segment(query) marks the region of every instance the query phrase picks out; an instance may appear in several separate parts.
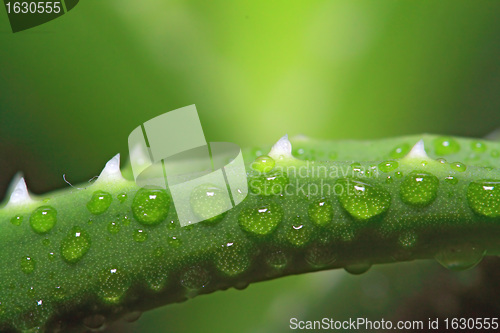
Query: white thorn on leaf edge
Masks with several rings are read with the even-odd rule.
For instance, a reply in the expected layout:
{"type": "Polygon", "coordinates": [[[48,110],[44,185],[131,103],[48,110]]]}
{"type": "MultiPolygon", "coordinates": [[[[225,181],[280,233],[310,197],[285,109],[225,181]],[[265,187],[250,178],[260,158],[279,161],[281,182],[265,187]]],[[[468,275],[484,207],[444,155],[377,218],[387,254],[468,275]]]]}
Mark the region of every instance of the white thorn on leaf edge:
{"type": "Polygon", "coordinates": [[[424,142],[422,139],[415,144],[411,150],[405,157],[406,158],[418,158],[429,159],[429,158],[425,150],[424,142]]]}
{"type": "Polygon", "coordinates": [[[8,202],[5,207],[11,207],[24,205],[33,203],[35,202],[31,197],[28,191],[26,183],[23,177],[22,178],[22,173],[17,173],[14,177],[9,186],[8,194],[10,192],[10,197],[8,202]]]}
{"type": "Polygon", "coordinates": [[[274,144],[270,151],[268,155],[274,159],[287,158],[293,158],[292,153],[292,146],[288,138],[288,134],[286,134],[278,140],[276,144],[274,144]]]}
{"type": "Polygon", "coordinates": [[[96,183],[108,182],[113,181],[121,181],[125,180],[122,175],[120,168],[120,154],[117,154],[107,162],[104,168],[95,182],[96,183]]]}

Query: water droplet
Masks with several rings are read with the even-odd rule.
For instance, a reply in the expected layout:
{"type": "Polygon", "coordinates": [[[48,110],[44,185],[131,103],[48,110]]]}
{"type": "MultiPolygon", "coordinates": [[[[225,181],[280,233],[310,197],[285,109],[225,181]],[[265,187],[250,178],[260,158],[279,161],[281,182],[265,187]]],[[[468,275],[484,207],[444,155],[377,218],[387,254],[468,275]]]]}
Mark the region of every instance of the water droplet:
{"type": "Polygon", "coordinates": [[[441,164],[447,164],[447,163],[446,159],[442,158],[437,158],[436,161],[441,164]]]}
{"type": "Polygon", "coordinates": [[[42,206],[33,211],[30,217],[30,225],[34,232],[41,234],[44,234],[48,232],[53,228],[56,223],[57,219],[57,211],[53,207],[49,206],[42,206]]]}
{"type": "Polygon", "coordinates": [[[402,178],[404,175],[402,172],[398,171],[394,173],[394,176],[397,178],[402,178]]]}
{"type": "Polygon", "coordinates": [[[475,266],[481,261],[487,251],[474,245],[470,243],[466,243],[455,246],[447,248],[443,250],[436,254],[435,259],[443,266],[448,269],[455,271],[460,271],[464,270],[469,269],[475,266]]]}
{"type": "Polygon", "coordinates": [[[271,172],[273,173],[265,174],[261,175],[252,177],[249,182],[250,190],[254,193],[258,195],[269,196],[274,195],[278,195],[285,192],[286,187],[289,183],[289,179],[286,175],[279,172],[271,172]]]}
{"type": "Polygon", "coordinates": [[[318,268],[327,266],[335,262],[336,258],[336,254],[334,250],[330,247],[326,246],[321,246],[315,245],[308,250],[305,256],[306,261],[312,266],[318,268]]]}
{"type": "Polygon", "coordinates": [[[135,322],[141,317],[142,313],[143,312],[137,311],[132,311],[123,316],[123,320],[129,323],[131,323],[135,322]]]}
{"type": "Polygon", "coordinates": [[[174,230],[176,227],[175,221],[173,220],[171,220],[168,224],[167,226],[169,230],[174,230]]]}
{"type": "Polygon", "coordinates": [[[266,256],[265,260],[268,265],[273,268],[277,270],[281,270],[286,267],[288,263],[289,257],[286,253],[280,250],[275,250],[277,251],[272,251],[266,256]]]}
{"type": "Polygon", "coordinates": [[[182,241],[180,240],[178,236],[172,236],[168,238],[167,237],[167,241],[168,245],[174,248],[178,248],[182,245],[182,241]]]}
{"type": "Polygon", "coordinates": [[[201,289],[205,287],[210,282],[210,278],[209,274],[207,270],[199,266],[195,266],[188,269],[181,275],[181,283],[185,288],[189,290],[196,291],[201,289]]]}
{"type": "Polygon", "coordinates": [[[20,226],[23,220],[23,216],[19,215],[15,215],[17,216],[12,217],[10,221],[12,225],[19,226],[20,226]]]}
{"type": "Polygon", "coordinates": [[[115,268],[111,268],[101,272],[99,276],[101,284],[101,287],[98,293],[102,300],[107,303],[111,304],[115,304],[119,303],[121,299],[124,295],[130,286],[130,282],[127,276],[121,269],[115,268]]]}
{"type": "Polygon", "coordinates": [[[134,241],[139,242],[143,242],[147,240],[148,236],[148,235],[144,230],[140,229],[134,231],[133,237],[134,241]]]}
{"type": "Polygon", "coordinates": [[[286,238],[289,243],[297,247],[301,247],[307,244],[310,240],[311,232],[310,227],[302,223],[300,216],[296,216],[294,223],[291,226],[287,228],[286,233],[286,238]]]}
{"type": "Polygon", "coordinates": [[[333,207],[331,203],[324,198],[320,199],[311,203],[308,208],[308,214],[310,219],[319,226],[325,226],[332,222],[333,218],[333,207]]]}
{"type": "Polygon", "coordinates": [[[391,176],[387,176],[385,181],[387,185],[388,184],[392,184],[394,180],[391,176]]]}
{"type": "Polygon", "coordinates": [[[481,153],[485,152],[487,149],[487,147],[485,143],[480,141],[475,141],[471,142],[471,149],[476,152],[481,153]]]}
{"type": "Polygon", "coordinates": [[[404,232],[398,237],[398,241],[400,245],[404,248],[410,248],[414,247],[417,241],[417,235],[416,233],[412,231],[407,231],[409,232],[404,232]]]}
{"type": "Polygon", "coordinates": [[[120,226],[116,221],[112,221],[108,223],[107,228],[108,232],[112,234],[117,234],[120,230],[120,226]]]}
{"type": "Polygon", "coordinates": [[[121,203],[125,202],[127,198],[127,193],[125,192],[123,192],[119,194],[118,193],[117,198],[120,202],[121,203]]]}
{"type": "Polygon", "coordinates": [[[436,199],[439,182],[438,178],[431,174],[421,171],[415,171],[410,173],[401,184],[400,193],[402,201],[407,204],[417,206],[426,206],[431,204],[436,199]]]}
{"type": "Polygon", "coordinates": [[[384,161],[378,165],[379,170],[380,170],[385,173],[392,171],[398,168],[399,164],[397,161],[384,161]]]}
{"type": "Polygon", "coordinates": [[[50,240],[47,238],[46,238],[42,240],[42,244],[45,246],[49,246],[50,244],[50,240]]]}
{"type": "Polygon", "coordinates": [[[386,190],[379,186],[368,184],[357,180],[346,178],[338,180],[335,186],[335,190],[339,201],[344,209],[352,216],[357,219],[364,220],[372,218],[385,212],[390,207],[391,201],[391,196],[386,190]]]}
{"type": "Polygon", "coordinates": [[[450,184],[455,185],[458,183],[458,178],[457,178],[453,176],[447,176],[446,178],[445,176],[445,181],[450,184]]]}
{"type": "Polygon", "coordinates": [[[450,167],[454,170],[455,170],[459,172],[463,172],[467,170],[467,169],[466,165],[460,162],[452,162],[454,163],[450,163],[450,167]]]}
{"type": "Polygon", "coordinates": [[[230,242],[222,245],[222,246],[215,256],[215,265],[219,271],[223,273],[228,276],[236,276],[242,273],[248,269],[250,265],[250,260],[246,249],[236,243],[230,242]]]}
{"type": "Polygon", "coordinates": [[[90,330],[97,330],[102,329],[106,321],[106,317],[100,314],[95,314],[85,317],[82,322],[85,327],[90,330]]]}
{"type": "Polygon", "coordinates": [[[435,153],[438,155],[447,155],[457,153],[460,151],[460,146],[458,142],[454,139],[450,137],[439,137],[434,140],[434,145],[435,153]]]}
{"type": "Polygon", "coordinates": [[[35,262],[33,258],[29,256],[26,256],[21,258],[20,264],[21,270],[26,274],[32,274],[35,268],[35,262]]]}
{"type": "Polygon", "coordinates": [[[467,195],[468,202],[472,210],[477,214],[488,217],[500,217],[500,181],[496,180],[480,180],[469,184],[467,195]]]}
{"type": "Polygon", "coordinates": [[[168,213],[170,204],[170,199],[166,191],[161,189],[141,188],[135,195],[132,205],[132,210],[135,218],[141,223],[145,225],[155,225],[163,221],[166,217],[168,213]]]}
{"type": "Polygon", "coordinates": [[[227,189],[222,189],[212,184],[203,184],[194,189],[191,193],[190,198],[190,203],[193,213],[198,217],[205,221],[206,224],[213,224],[221,220],[225,214],[226,211],[232,206],[227,193],[227,189]]]}
{"type": "Polygon", "coordinates": [[[262,156],[257,157],[253,163],[251,165],[252,169],[262,173],[267,173],[271,171],[275,166],[275,160],[272,158],[266,155],[262,155],[262,156]]]}
{"type": "Polygon", "coordinates": [[[389,156],[393,159],[397,159],[401,158],[405,156],[410,152],[411,148],[411,146],[407,143],[403,143],[403,144],[396,146],[389,154],[389,156]]]}
{"type": "Polygon", "coordinates": [[[354,275],[358,275],[362,274],[366,272],[371,268],[371,264],[370,263],[362,262],[364,263],[360,263],[348,265],[344,267],[345,271],[349,273],[354,275]]]}
{"type": "Polygon", "coordinates": [[[350,166],[352,170],[352,175],[363,175],[364,173],[364,171],[360,163],[356,162],[354,164],[353,162],[350,166]]]}
{"type": "Polygon", "coordinates": [[[112,201],[112,196],[108,192],[100,191],[95,191],[87,204],[87,208],[92,214],[97,215],[104,213],[109,207],[112,201]]]}
{"type": "Polygon", "coordinates": [[[49,252],[48,255],[49,260],[52,261],[55,259],[55,255],[54,252],[49,252]]]}
{"type": "Polygon", "coordinates": [[[238,219],[239,224],[242,229],[247,232],[254,235],[262,236],[271,234],[277,227],[283,219],[284,213],[283,208],[279,205],[273,202],[268,202],[255,207],[246,207],[241,210],[238,219]]]}
{"type": "Polygon", "coordinates": [[[73,264],[81,260],[90,248],[91,242],[90,235],[86,231],[79,227],[75,225],[71,230],[67,236],[61,241],[61,254],[64,260],[69,263],[73,264]]]}

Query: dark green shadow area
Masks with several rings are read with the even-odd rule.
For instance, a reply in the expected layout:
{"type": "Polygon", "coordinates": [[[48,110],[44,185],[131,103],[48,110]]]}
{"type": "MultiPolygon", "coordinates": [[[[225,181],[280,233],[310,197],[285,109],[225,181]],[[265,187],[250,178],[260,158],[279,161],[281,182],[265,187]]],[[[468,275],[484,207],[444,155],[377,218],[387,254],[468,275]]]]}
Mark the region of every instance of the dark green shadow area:
{"type": "MultiPolygon", "coordinates": [[[[28,29],[45,23],[63,15],[64,13],[64,7],[62,1],[49,2],[42,0],[15,1],[11,0],[4,0],[4,3],[12,30],[14,33],[28,29]]],[[[72,8],[74,7],[78,1],[73,0],[72,8]]]]}

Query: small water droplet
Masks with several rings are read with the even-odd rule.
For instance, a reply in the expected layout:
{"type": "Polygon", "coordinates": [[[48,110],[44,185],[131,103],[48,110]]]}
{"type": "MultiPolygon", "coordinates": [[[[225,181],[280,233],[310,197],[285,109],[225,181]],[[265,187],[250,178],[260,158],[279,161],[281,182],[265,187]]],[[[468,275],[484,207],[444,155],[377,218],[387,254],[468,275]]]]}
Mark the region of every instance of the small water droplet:
{"type": "Polygon", "coordinates": [[[117,199],[121,202],[119,203],[123,203],[125,202],[127,198],[127,193],[125,192],[121,192],[123,193],[119,193],[117,196],[117,199]]]}
{"type": "Polygon", "coordinates": [[[362,274],[366,272],[371,268],[371,264],[369,263],[363,262],[361,263],[360,263],[348,265],[344,267],[345,271],[349,273],[354,275],[358,275],[362,274]]]}
{"type": "Polygon", "coordinates": [[[12,217],[10,221],[12,225],[19,226],[20,226],[23,220],[23,216],[19,215],[15,215],[17,216],[12,217]]]}
{"type": "Polygon", "coordinates": [[[50,240],[47,238],[46,238],[42,240],[42,244],[45,246],[49,246],[50,244],[50,240]]]}
{"type": "Polygon", "coordinates": [[[398,168],[399,164],[397,161],[384,161],[378,165],[379,170],[385,173],[390,172],[398,168]]]}
{"type": "Polygon", "coordinates": [[[475,266],[481,261],[487,251],[470,243],[466,243],[455,246],[446,248],[442,250],[436,254],[435,259],[443,266],[448,269],[456,271],[460,271],[464,270],[469,269],[475,266]]]}
{"type": "Polygon", "coordinates": [[[30,216],[30,225],[34,232],[40,234],[44,234],[49,232],[53,228],[57,221],[57,211],[53,207],[49,206],[41,206],[36,209],[30,216]]]}
{"type": "Polygon", "coordinates": [[[391,176],[387,176],[385,181],[387,185],[388,184],[392,184],[394,180],[391,176]]]}
{"type": "Polygon", "coordinates": [[[141,223],[145,225],[156,225],[163,221],[167,216],[169,209],[171,200],[165,190],[148,188],[141,188],[135,195],[132,205],[132,210],[135,218],[141,223]]]}
{"type": "Polygon", "coordinates": [[[398,171],[394,173],[395,178],[402,178],[404,176],[403,172],[398,171]]]}
{"type": "Polygon", "coordinates": [[[288,176],[280,172],[271,172],[271,173],[254,176],[250,178],[249,183],[250,190],[257,195],[268,196],[275,195],[279,195],[285,192],[286,187],[289,183],[289,179],[288,176]]]}
{"type": "Polygon", "coordinates": [[[267,173],[271,171],[275,166],[275,160],[272,158],[266,155],[262,155],[262,156],[257,157],[253,163],[251,165],[252,169],[262,173],[267,173]]]}
{"type": "Polygon", "coordinates": [[[335,262],[336,258],[336,253],[331,247],[327,246],[321,246],[315,245],[310,248],[307,252],[305,256],[306,261],[312,266],[318,268],[327,266],[335,262]]]}
{"type": "Polygon", "coordinates": [[[106,317],[100,314],[96,314],[85,317],[82,322],[85,327],[90,330],[98,330],[104,327],[104,325],[106,321],[106,317]]]}
{"type": "Polygon", "coordinates": [[[21,258],[20,263],[21,270],[26,274],[32,274],[35,268],[35,262],[33,258],[29,256],[26,256],[21,258]]]}
{"type": "Polygon", "coordinates": [[[183,272],[181,276],[181,284],[187,289],[191,291],[197,291],[207,286],[210,281],[210,276],[207,270],[199,266],[195,266],[190,268],[183,272]]]}
{"type": "Polygon", "coordinates": [[[472,141],[471,144],[471,149],[476,152],[481,153],[485,152],[487,149],[487,147],[485,143],[480,141],[472,141]]]}
{"type": "Polygon", "coordinates": [[[459,172],[465,172],[467,169],[466,165],[460,162],[452,162],[454,163],[450,163],[450,167],[454,170],[458,171],[459,172]]]}
{"type": "Polygon", "coordinates": [[[219,271],[223,273],[228,276],[236,276],[242,273],[248,269],[250,265],[250,260],[246,249],[238,244],[233,242],[228,242],[230,243],[223,244],[217,253],[215,257],[215,265],[219,271]]]}
{"type": "Polygon", "coordinates": [[[455,185],[458,183],[458,178],[453,176],[447,176],[446,178],[445,176],[445,181],[450,184],[455,185]]]}
{"type": "Polygon", "coordinates": [[[458,153],[460,150],[460,146],[458,142],[454,139],[450,137],[439,137],[434,140],[434,145],[435,153],[438,155],[446,155],[458,153]]]}
{"type": "Polygon", "coordinates": [[[71,230],[67,236],[61,241],[61,254],[64,260],[69,263],[73,264],[81,260],[88,251],[90,249],[91,243],[90,235],[86,231],[79,227],[75,225],[71,230]]]}
{"type": "Polygon", "coordinates": [[[105,212],[110,206],[112,201],[112,197],[110,193],[102,191],[95,191],[87,204],[87,208],[91,213],[95,215],[99,215],[105,212]]]}
{"type": "Polygon", "coordinates": [[[294,246],[301,247],[309,243],[311,234],[311,228],[302,222],[301,216],[296,216],[291,226],[287,228],[285,233],[287,241],[294,246]]]}
{"type": "Polygon", "coordinates": [[[310,219],[319,226],[325,226],[331,223],[333,219],[333,207],[331,203],[324,198],[320,199],[311,203],[308,208],[308,214],[310,219]]]}
{"type": "Polygon", "coordinates": [[[133,237],[134,241],[139,242],[143,242],[147,240],[148,236],[148,235],[145,231],[141,229],[136,229],[133,235],[133,237]]]}
{"type": "Polygon", "coordinates": [[[241,210],[239,214],[238,221],[241,228],[248,233],[259,236],[269,235],[275,230],[282,220],[284,215],[283,207],[273,202],[269,202],[253,207],[246,207],[241,210]]]}
{"type": "Polygon", "coordinates": [[[120,230],[120,226],[116,221],[112,221],[108,223],[107,228],[108,232],[112,234],[117,234],[120,230]]]}
{"type": "Polygon", "coordinates": [[[167,240],[168,245],[174,248],[179,248],[182,244],[182,242],[178,236],[170,236],[172,237],[168,237],[167,240]]]}
{"type": "Polygon", "coordinates": [[[273,268],[277,270],[281,270],[286,267],[288,263],[289,257],[284,251],[280,250],[270,251],[269,253],[266,257],[265,260],[268,265],[273,268]]]}
{"type": "Polygon", "coordinates": [[[396,146],[389,154],[389,156],[393,159],[398,159],[403,157],[408,154],[411,149],[411,146],[407,143],[403,143],[403,144],[396,146]]]}
{"type": "Polygon", "coordinates": [[[408,175],[402,183],[400,189],[400,193],[402,201],[407,204],[421,207],[430,205],[436,198],[439,184],[438,178],[432,174],[421,171],[414,171],[408,175]]]}

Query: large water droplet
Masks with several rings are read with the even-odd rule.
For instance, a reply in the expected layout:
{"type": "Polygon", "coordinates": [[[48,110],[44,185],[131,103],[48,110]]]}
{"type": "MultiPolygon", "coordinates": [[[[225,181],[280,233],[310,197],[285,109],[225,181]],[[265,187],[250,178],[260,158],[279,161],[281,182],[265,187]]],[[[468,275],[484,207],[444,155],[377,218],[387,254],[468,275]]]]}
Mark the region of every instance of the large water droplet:
{"type": "Polygon", "coordinates": [[[487,251],[470,243],[465,243],[459,245],[447,248],[441,251],[436,254],[435,259],[443,266],[448,269],[456,271],[460,271],[464,270],[469,269],[475,266],[481,261],[487,251]]]}
{"type": "Polygon", "coordinates": [[[324,198],[320,199],[311,203],[308,208],[308,214],[310,219],[319,226],[326,226],[332,222],[333,218],[333,207],[331,203],[324,198]]]}
{"type": "Polygon", "coordinates": [[[98,293],[102,300],[107,303],[111,304],[115,304],[119,303],[121,299],[124,295],[130,286],[130,282],[127,276],[121,269],[115,268],[111,268],[101,272],[99,276],[101,284],[101,287],[98,293]]]}
{"type": "Polygon", "coordinates": [[[297,247],[301,247],[305,245],[310,241],[311,233],[311,227],[304,224],[299,216],[297,216],[291,226],[287,228],[286,233],[286,238],[289,243],[297,247]]]}
{"type": "Polygon", "coordinates": [[[252,169],[253,169],[259,172],[264,173],[270,172],[275,166],[275,160],[272,158],[266,155],[262,155],[262,156],[257,157],[253,163],[251,165],[252,169]]]}
{"type": "Polygon", "coordinates": [[[240,212],[238,219],[239,224],[242,229],[247,232],[254,235],[262,236],[271,234],[275,230],[282,220],[284,215],[283,209],[280,205],[273,202],[268,202],[255,207],[249,207],[243,208],[240,212]]]}
{"type": "Polygon", "coordinates": [[[166,191],[161,189],[141,188],[135,195],[132,205],[132,210],[135,218],[141,223],[145,225],[155,225],[163,221],[166,217],[168,213],[170,204],[170,199],[166,191]]]}
{"type": "Polygon", "coordinates": [[[212,184],[203,184],[193,190],[190,196],[190,203],[193,213],[198,217],[205,221],[205,223],[213,224],[221,220],[225,214],[226,210],[231,207],[231,203],[228,198],[227,191],[220,188],[212,184]]]}
{"type": "Polygon", "coordinates": [[[97,215],[104,213],[109,207],[112,201],[112,197],[110,193],[102,191],[95,191],[87,204],[88,209],[92,214],[97,215]]]}
{"type": "Polygon", "coordinates": [[[235,276],[240,274],[244,272],[249,268],[250,264],[250,260],[246,249],[236,243],[229,242],[224,244],[218,252],[215,258],[215,264],[218,270],[226,275],[231,276],[235,276]]]}
{"type": "Polygon", "coordinates": [[[391,196],[386,190],[379,186],[369,184],[356,180],[348,178],[344,178],[338,180],[335,186],[335,192],[338,196],[338,199],[344,209],[352,216],[357,219],[364,220],[374,217],[383,213],[390,207],[391,201],[391,196]]]}
{"type": "Polygon", "coordinates": [[[460,151],[460,146],[458,142],[454,139],[450,137],[439,137],[434,140],[434,145],[435,153],[438,155],[447,155],[457,153],[460,151]]]}
{"type": "Polygon", "coordinates": [[[289,183],[288,176],[280,172],[272,172],[272,173],[251,177],[249,181],[249,186],[251,191],[256,194],[266,196],[277,195],[286,191],[286,187],[289,183]]]}
{"type": "Polygon", "coordinates": [[[26,256],[21,258],[20,263],[21,270],[26,274],[32,274],[35,268],[35,262],[33,258],[29,256],[26,256]]]}
{"type": "Polygon", "coordinates": [[[42,206],[33,211],[30,217],[30,225],[33,230],[37,233],[42,234],[49,232],[53,228],[57,221],[57,211],[53,207],[49,206],[42,206]]]}
{"type": "Polygon", "coordinates": [[[500,180],[480,180],[469,184],[467,195],[469,205],[475,213],[488,217],[500,217],[500,180]]]}
{"type": "Polygon", "coordinates": [[[86,231],[79,227],[75,225],[71,230],[67,236],[62,240],[61,245],[61,254],[65,261],[73,264],[77,262],[83,258],[90,248],[91,242],[90,235],[86,231]]]}
{"type": "Polygon", "coordinates": [[[438,178],[431,174],[421,171],[414,171],[407,176],[402,183],[400,189],[401,200],[407,204],[421,207],[429,205],[436,199],[439,182],[438,178]]]}

